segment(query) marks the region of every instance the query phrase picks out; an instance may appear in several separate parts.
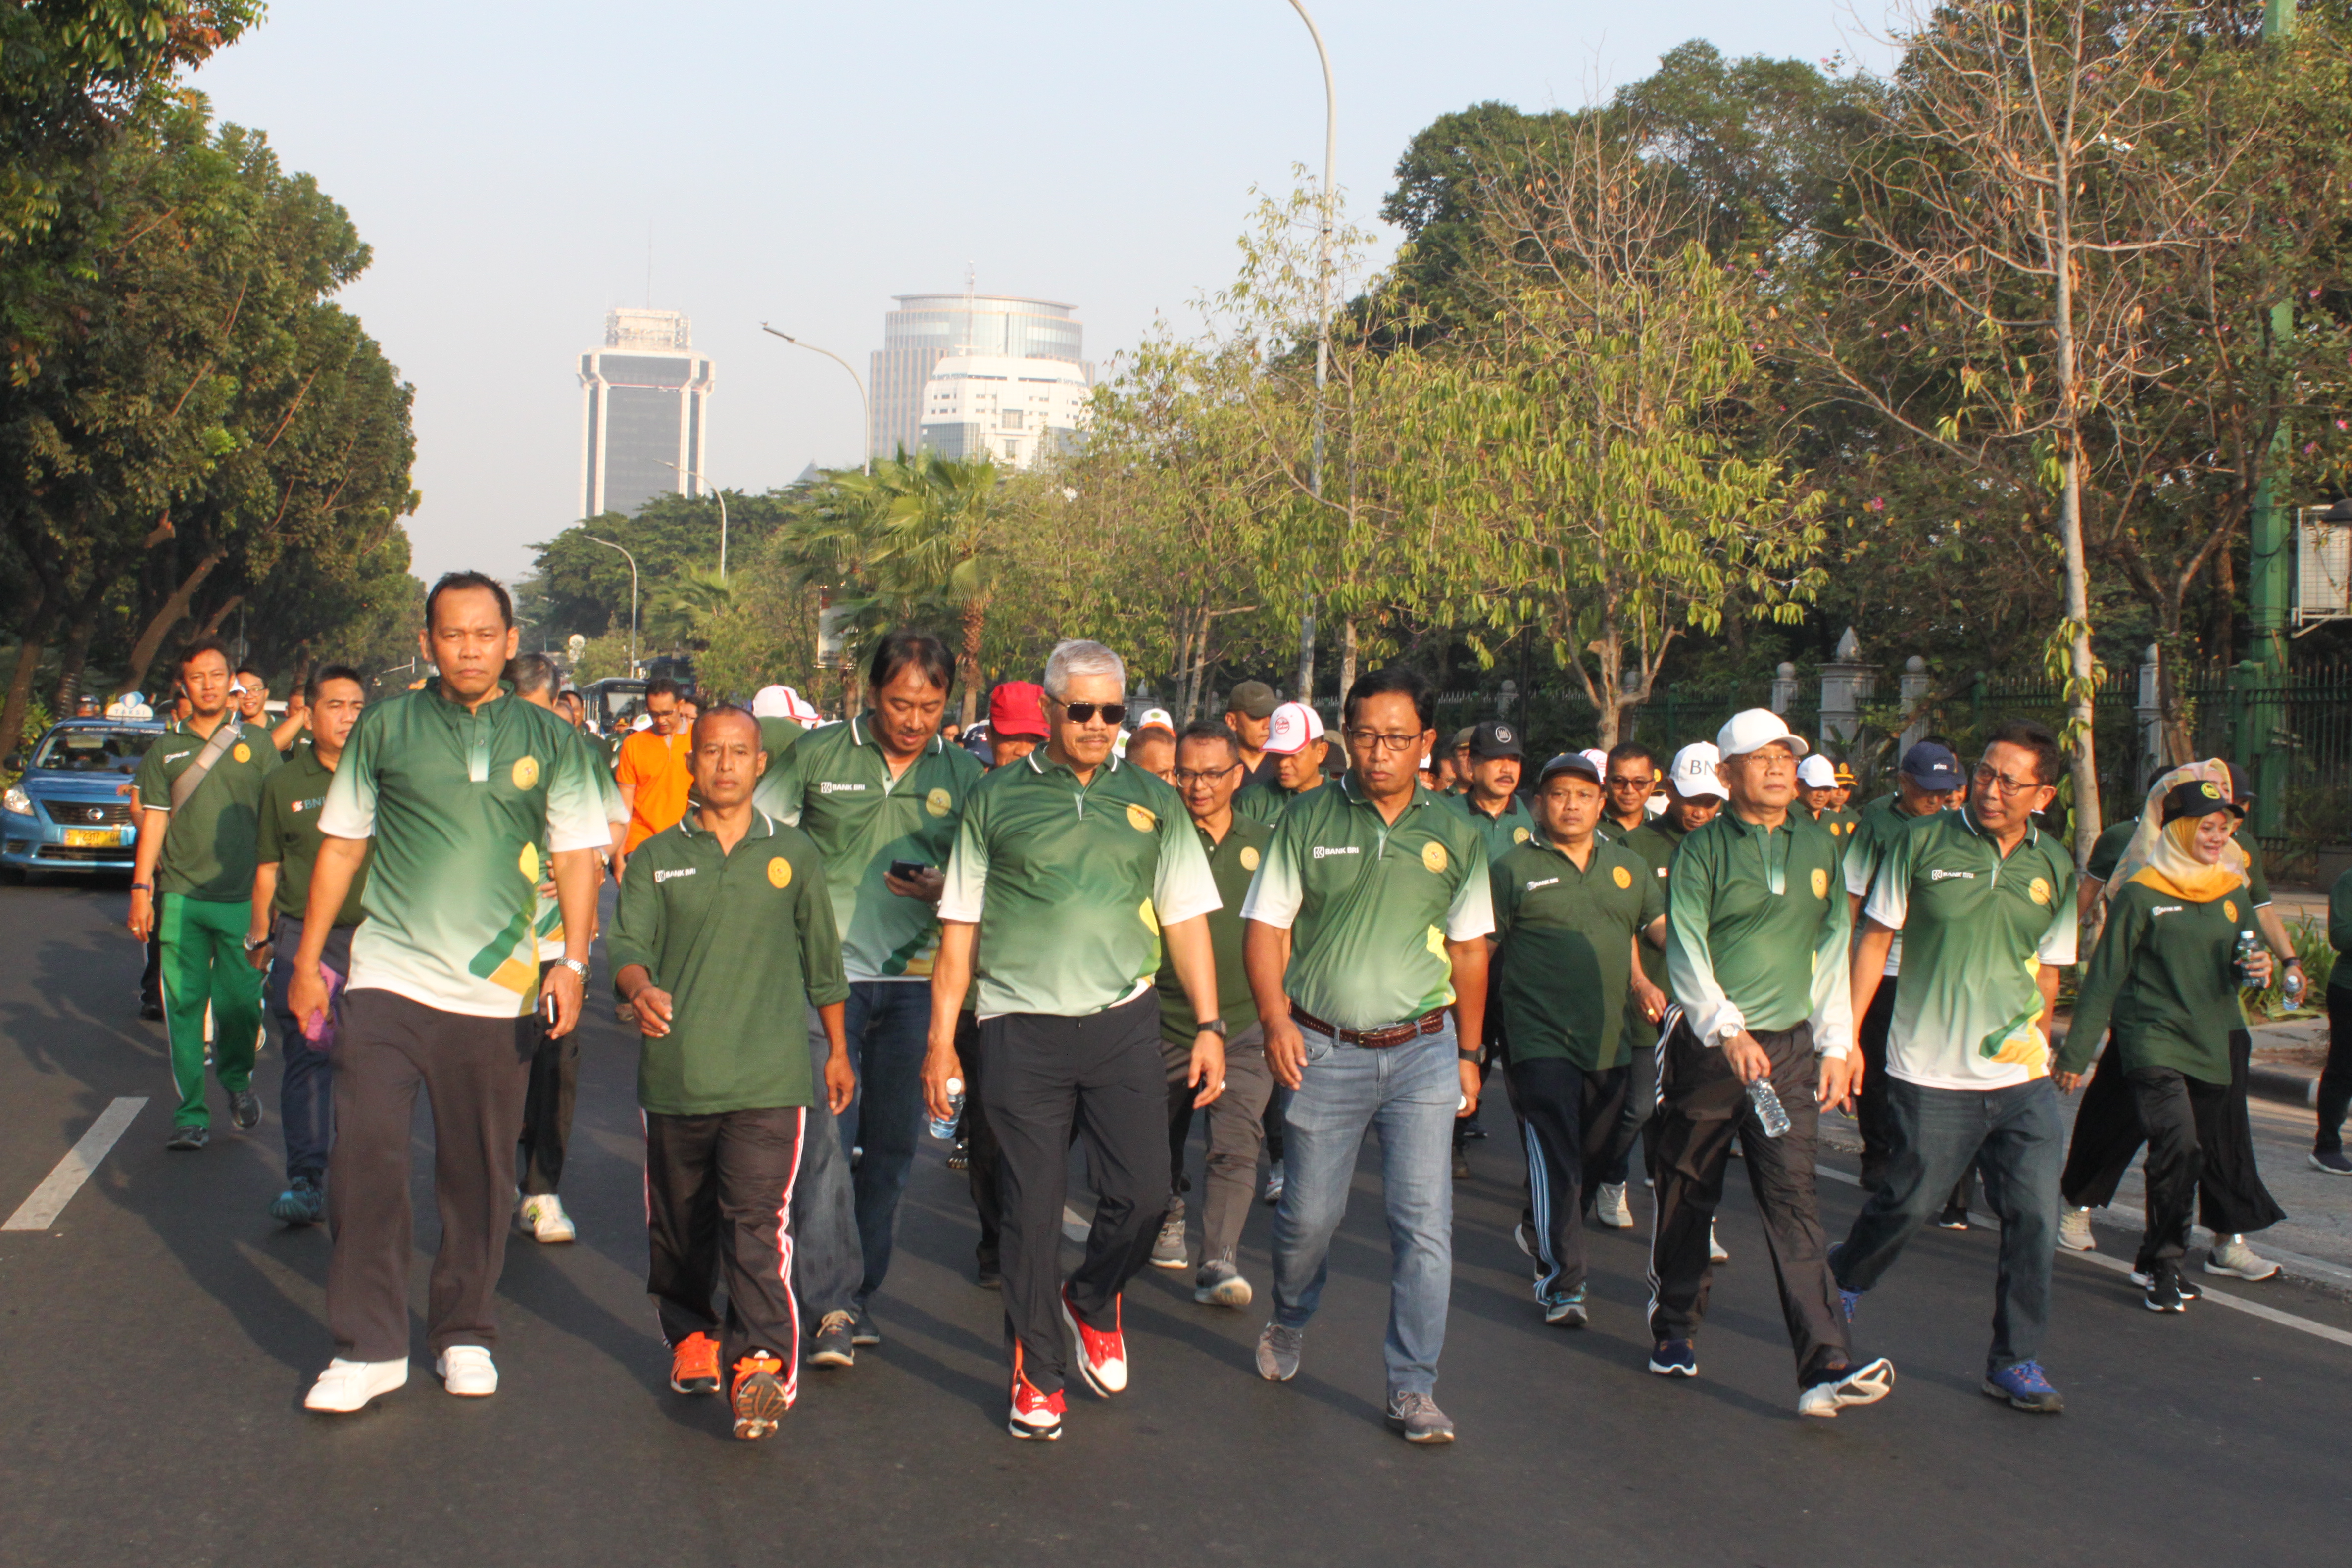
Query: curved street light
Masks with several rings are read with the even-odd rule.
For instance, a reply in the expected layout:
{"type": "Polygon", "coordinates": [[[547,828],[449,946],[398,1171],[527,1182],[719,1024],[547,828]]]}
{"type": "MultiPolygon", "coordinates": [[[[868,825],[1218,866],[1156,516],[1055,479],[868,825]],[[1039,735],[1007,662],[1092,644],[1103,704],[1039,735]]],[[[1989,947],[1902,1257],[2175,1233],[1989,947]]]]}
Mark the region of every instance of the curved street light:
{"type": "Polygon", "coordinates": [[[637,567],[633,555],[622,546],[596,536],[583,536],[607,548],[611,548],[623,554],[629,563],[632,580],[632,594],[630,621],[630,677],[635,678],[638,672],[637,648],[638,634],[638,581],[637,567]]]}
{"type": "Polygon", "coordinates": [[[865,383],[849,363],[832,352],[780,331],[762,321],[761,330],[788,342],[819,353],[834,361],[850,374],[859,392],[866,433],[867,454],[860,470],[870,474],[872,425],[870,405],[865,383]]]}
{"type": "MultiPolygon", "coordinates": [[[[1329,360],[1330,329],[1331,258],[1334,234],[1336,193],[1336,86],[1329,58],[1316,23],[1302,0],[1289,0],[1310,33],[1320,62],[1326,99],[1326,159],[1322,187],[1318,311],[1318,328],[1310,490],[1318,502],[1322,497],[1326,439],[1324,396],[1329,360]]],[[[1301,620],[1298,700],[1310,703],[1316,630],[1311,596],[1301,620]]]]}

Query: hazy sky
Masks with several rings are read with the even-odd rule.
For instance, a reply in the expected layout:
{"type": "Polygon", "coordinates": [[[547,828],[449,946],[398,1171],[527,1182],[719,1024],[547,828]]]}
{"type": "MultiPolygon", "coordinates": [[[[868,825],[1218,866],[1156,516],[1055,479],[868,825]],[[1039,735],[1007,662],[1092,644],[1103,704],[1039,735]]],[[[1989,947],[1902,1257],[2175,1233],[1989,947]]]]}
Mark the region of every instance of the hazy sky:
{"type": "MultiPolygon", "coordinates": [[[[510,575],[528,569],[530,546],[575,521],[581,449],[577,353],[599,343],[608,308],[646,302],[690,313],[696,346],[716,361],[708,468],[718,483],[756,491],[862,456],[857,395],[839,367],[758,332],[764,319],[866,366],[892,294],[961,289],[969,262],[982,289],[1076,301],[1098,370],[1163,312],[1183,321],[1193,297],[1227,280],[1253,184],[1286,191],[1294,163],[1320,171],[1324,105],[1312,43],[1286,0],[1186,0],[1181,5],[1003,0],[983,6],[889,0],[848,6],[736,0],[577,0],[566,6],[417,0],[391,8],[326,0],[272,0],[267,22],[195,77],[221,117],[266,130],[288,167],[314,174],[374,247],[373,267],[345,296],[416,390],[420,511],[409,522],[420,574],[467,564],[510,575]]],[[[1730,55],[1848,56],[1869,49],[1843,0],[1610,5],[1579,0],[1310,0],[1339,79],[1339,185],[1369,225],[1409,136],[1441,113],[1492,98],[1529,109],[1576,105],[1652,70],[1661,51],[1702,36],[1730,55]]]]}

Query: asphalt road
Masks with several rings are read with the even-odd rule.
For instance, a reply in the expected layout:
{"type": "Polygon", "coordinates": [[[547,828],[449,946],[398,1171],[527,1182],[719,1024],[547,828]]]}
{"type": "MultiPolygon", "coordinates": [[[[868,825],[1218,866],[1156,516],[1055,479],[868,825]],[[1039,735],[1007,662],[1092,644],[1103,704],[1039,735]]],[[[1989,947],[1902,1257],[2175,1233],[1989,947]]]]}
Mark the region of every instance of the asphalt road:
{"type": "MultiPolygon", "coordinates": [[[[1693,1384],[1644,1373],[1643,1231],[1596,1238],[1595,1325],[1578,1334],[1542,1326],[1508,1234],[1519,1203],[1519,1160],[1506,1139],[1474,1145],[1475,1178],[1460,1187],[1453,1317],[1439,1397],[1462,1431],[1451,1448],[1409,1449],[1380,1423],[1386,1247],[1369,1171],[1334,1257],[1334,1279],[1295,1384],[1264,1384],[1249,1370],[1264,1301],[1268,1211],[1253,1215],[1243,1258],[1261,1306],[1235,1314],[1192,1305],[1187,1277],[1147,1271],[1129,1297],[1133,1390],[1110,1404],[1077,1393],[1061,1444],[1019,1445],[1004,1435],[999,1300],[967,1282],[971,1230],[960,1177],[928,1147],[908,1197],[898,1263],[879,1307],[887,1342],[845,1373],[813,1370],[780,1438],[760,1446],[728,1439],[719,1401],[673,1396],[646,1298],[632,1048],[607,1017],[592,1026],[568,1193],[583,1237],[569,1248],[515,1243],[505,1268],[500,1394],[484,1402],[447,1398],[421,1363],[408,1387],[357,1418],[306,1415],[298,1401],[331,1350],[320,1322],[327,1237],[276,1226],[263,1211],[279,1184],[274,1045],[260,1079],[271,1118],[194,1157],[164,1153],[170,1093],[161,1028],[136,1020],[137,948],[118,931],[119,889],[0,889],[0,1095],[12,1112],[0,1148],[0,1213],[16,1208],[117,1096],[150,1101],[49,1230],[0,1233],[0,1563],[48,1564],[761,1564],[1565,1563],[1735,1564],[2263,1562],[2340,1564],[2352,1559],[2352,1494],[2341,1452],[2352,1347],[2206,1303],[2180,1318],[2147,1314],[2120,1275],[2062,1258],[2048,1365],[2071,1404],[2058,1419],[2017,1414],[1979,1394],[1996,1237],[1927,1232],[1864,1310],[1856,1349],[1894,1357],[1902,1379],[1889,1402],[1824,1423],[1796,1417],[1791,1366],[1749,1201],[1736,1181],[1721,1226],[1728,1248],[1693,1384]]],[[[2352,1329],[2352,1307],[2295,1285],[2231,1287],[2311,1321],[2352,1329]]],[[[1852,1186],[1822,1184],[1833,1235],[1857,1206],[1852,1186]]],[[[420,1184],[419,1246],[436,1235],[420,1184]]]]}

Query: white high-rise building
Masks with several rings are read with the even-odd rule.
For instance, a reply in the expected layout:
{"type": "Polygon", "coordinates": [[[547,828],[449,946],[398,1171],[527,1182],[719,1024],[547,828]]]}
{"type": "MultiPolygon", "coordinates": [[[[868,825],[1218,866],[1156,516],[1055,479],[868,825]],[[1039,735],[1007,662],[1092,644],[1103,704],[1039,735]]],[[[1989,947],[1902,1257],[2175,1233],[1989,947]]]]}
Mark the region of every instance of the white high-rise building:
{"type": "Polygon", "coordinates": [[[1056,362],[1074,368],[1089,382],[1092,369],[1083,359],[1083,330],[1068,303],[969,292],[896,296],[897,309],[886,313],[884,347],[871,355],[869,451],[886,458],[902,447],[911,454],[921,443],[929,408],[926,389],[938,364],[948,356],[979,356],[1056,362]]]}
{"type": "Polygon", "coordinates": [[[606,512],[633,513],[658,494],[702,495],[709,488],[698,478],[706,469],[709,398],[714,384],[712,361],[691,351],[688,318],[679,311],[618,308],[608,313],[604,346],[582,353],[583,469],[579,514],[584,519],[606,512]]]}
{"type": "Polygon", "coordinates": [[[1081,427],[1092,387],[1084,367],[1055,360],[983,355],[951,355],[940,359],[933,368],[923,393],[919,445],[953,459],[969,460],[985,456],[1003,466],[1025,468],[1062,448],[1081,427]]]}

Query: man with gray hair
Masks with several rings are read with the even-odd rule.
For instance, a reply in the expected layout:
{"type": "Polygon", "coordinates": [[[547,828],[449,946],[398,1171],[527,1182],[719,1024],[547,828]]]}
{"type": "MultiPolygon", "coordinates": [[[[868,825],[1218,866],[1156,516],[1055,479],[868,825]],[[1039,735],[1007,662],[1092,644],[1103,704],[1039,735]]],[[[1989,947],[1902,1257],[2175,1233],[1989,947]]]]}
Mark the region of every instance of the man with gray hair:
{"type": "Polygon", "coordinates": [[[1108,647],[1085,640],[1056,646],[1045,670],[1047,744],[971,788],[947,868],[923,1086],[933,1116],[947,1120],[966,1073],[956,1046],[958,1017],[975,981],[982,1106],[1000,1148],[1001,1263],[1012,1381],[1008,1430],[1020,1439],[1058,1439],[1068,1332],[1086,1384],[1103,1398],[1123,1392],[1129,1381],[1120,1309],[1124,1286],[1146,1263],[1167,1206],[1167,1096],[1155,979],[1165,952],[1196,1019],[1186,1080],[1206,1106],[1224,1087],[1223,1038],[1208,918],[1222,900],[1181,797],[1168,784],[1112,755],[1125,711],[1123,664],[1108,647]],[[1065,1284],[1058,1258],[1072,1126],[1085,1143],[1097,1198],[1084,1261],[1065,1284]]]}

